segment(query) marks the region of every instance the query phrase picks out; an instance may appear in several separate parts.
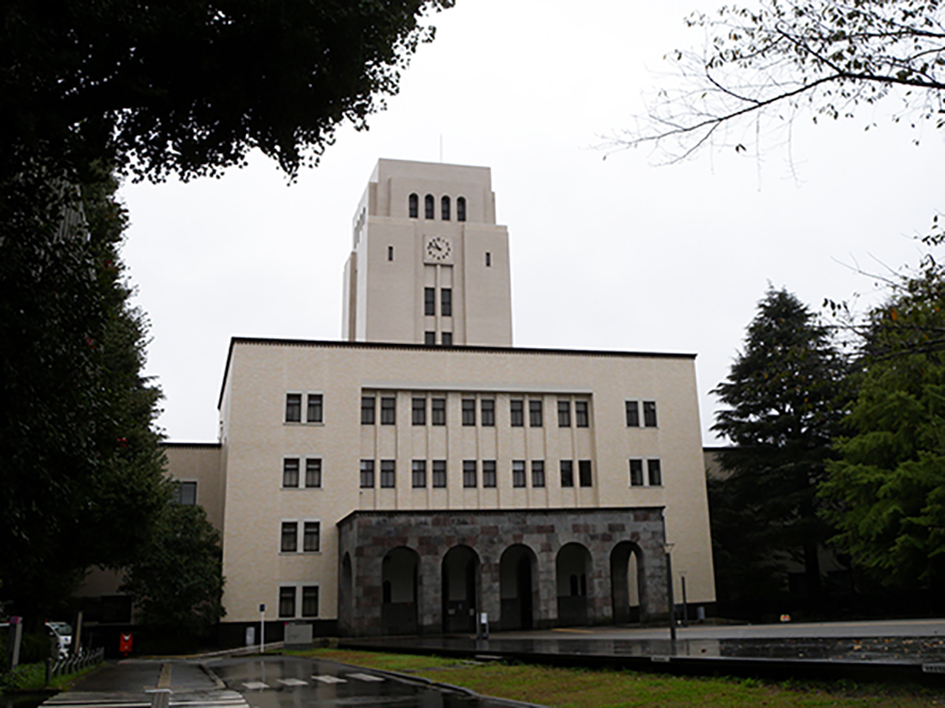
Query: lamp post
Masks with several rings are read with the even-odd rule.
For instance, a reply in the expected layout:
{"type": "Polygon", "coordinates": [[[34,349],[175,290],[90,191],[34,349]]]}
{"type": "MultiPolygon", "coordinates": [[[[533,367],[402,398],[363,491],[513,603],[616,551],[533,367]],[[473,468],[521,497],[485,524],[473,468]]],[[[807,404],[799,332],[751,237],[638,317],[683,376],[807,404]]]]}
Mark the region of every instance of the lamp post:
{"type": "Polygon", "coordinates": [[[670,637],[673,649],[675,652],[676,634],[675,605],[674,598],[673,579],[671,553],[674,544],[668,542],[664,544],[666,564],[667,580],[667,593],[669,608],[670,637]]]}

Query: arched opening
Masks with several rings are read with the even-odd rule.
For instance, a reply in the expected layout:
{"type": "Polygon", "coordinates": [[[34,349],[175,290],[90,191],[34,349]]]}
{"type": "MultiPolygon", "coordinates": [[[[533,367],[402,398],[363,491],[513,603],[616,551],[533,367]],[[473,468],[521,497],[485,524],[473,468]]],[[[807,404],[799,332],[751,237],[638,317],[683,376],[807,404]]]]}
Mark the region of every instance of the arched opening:
{"type": "Polygon", "coordinates": [[[443,631],[447,633],[456,632],[475,632],[478,593],[479,559],[477,553],[467,546],[461,545],[452,548],[445,554],[442,564],[443,631]]]}
{"type": "Polygon", "coordinates": [[[613,615],[615,624],[638,622],[645,618],[645,583],[644,566],[642,549],[635,543],[624,541],[615,546],[610,556],[613,615]]]}
{"type": "Polygon", "coordinates": [[[532,629],[534,625],[534,608],[539,605],[537,586],[533,579],[537,576],[537,557],[529,547],[516,543],[505,550],[500,559],[500,584],[501,614],[500,623],[503,630],[532,629]]]}
{"type": "Polygon", "coordinates": [[[419,196],[415,193],[410,193],[408,200],[408,210],[410,218],[418,218],[419,214],[419,196]]]}
{"type": "Polygon", "coordinates": [[[339,585],[339,592],[338,601],[339,605],[338,612],[342,632],[349,635],[352,631],[353,609],[353,572],[350,554],[346,552],[342,560],[341,571],[341,581],[339,585]]]}
{"type": "Polygon", "coordinates": [[[451,219],[451,205],[449,196],[443,196],[441,199],[441,216],[442,220],[447,221],[451,219]]]}
{"type": "Polygon", "coordinates": [[[435,219],[435,201],[433,195],[427,194],[425,197],[425,219],[435,219]]]}
{"type": "Polygon", "coordinates": [[[457,198],[456,209],[457,221],[462,222],[466,222],[466,201],[465,197],[461,196],[457,198]]]}
{"type": "Polygon", "coordinates": [[[417,552],[407,547],[397,547],[386,553],[382,563],[382,634],[416,634],[418,630],[418,609],[417,604],[418,592],[419,556],[417,552]]]}
{"type": "Polygon", "coordinates": [[[588,603],[588,578],[591,572],[591,555],[587,548],[581,544],[572,542],[564,545],[555,557],[558,619],[559,624],[586,624],[589,618],[588,603]]]}

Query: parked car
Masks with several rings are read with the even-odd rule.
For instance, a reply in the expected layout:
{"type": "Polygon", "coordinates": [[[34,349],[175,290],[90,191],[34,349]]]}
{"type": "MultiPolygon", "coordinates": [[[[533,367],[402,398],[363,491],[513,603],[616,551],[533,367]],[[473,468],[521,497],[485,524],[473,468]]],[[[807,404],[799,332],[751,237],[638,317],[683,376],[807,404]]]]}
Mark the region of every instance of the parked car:
{"type": "Polygon", "coordinates": [[[65,622],[46,621],[45,625],[47,632],[51,639],[55,641],[57,649],[57,655],[60,659],[69,657],[73,635],[73,629],[71,625],[65,622]]]}

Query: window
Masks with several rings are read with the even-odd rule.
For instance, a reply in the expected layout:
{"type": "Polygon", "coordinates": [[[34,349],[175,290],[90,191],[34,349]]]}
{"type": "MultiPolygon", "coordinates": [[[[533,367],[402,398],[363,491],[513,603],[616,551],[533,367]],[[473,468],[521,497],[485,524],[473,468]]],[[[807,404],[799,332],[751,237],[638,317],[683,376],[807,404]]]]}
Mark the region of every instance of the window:
{"type": "Polygon", "coordinates": [[[630,486],[643,486],[644,482],[643,469],[643,462],[639,459],[629,459],[630,475],[630,486]]]}
{"type": "Polygon", "coordinates": [[[462,424],[465,426],[476,426],[476,403],[475,399],[462,399],[462,424]]]}
{"type": "Polygon", "coordinates": [[[375,465],[374,460],[361,460],[360,467],[360,488],[374,488],[375,484],[375,465]]]}
{"type": "Polygon", "coordinates": [[[578,464],[579,466],[579,483],[581,487],[592,487],[592,469],[590,460],[580,460],[578,464]]]}
{"type": "Polygon", "coordinates": [[[453,342],[452,332],[443,332],[441,335],[441,342],[443,346],[452,346],[453,342]]]}
{"type": "Polygon", "coordinates": [[[300,479],[300,462],[298,458],[285,458],[283,462],[283,471],[282,486],[286,488],[298,488],[300,479]]]}
{"type": "Polygon", "coordinates": [[[529,413],[530,427],[542,427],[542,400],[529,400],[529,413]]]}
{"type": "Polygon", "coordinates": [[[495,425],[495,403],[494,399],[484,399],[480,401],[481,411],[481,422],[482,426],[491,427],[495,425]]]}
{"type": "Polygon", "coordinates": [[[176,493],[176,502],[181,505],[196,505],[197,482],[193,481],[178,482],[176,493]]]}
{"type": "Polygon", "coordinates": [[[426,331],[424,334],[424,344],[428,346],[432,346],[436,344],[436,335],[435,331],[426,331]]]}
{"type": "Polygon", "coordinates": [[[558,427],[571,427],[571,410],[570,401],[564,400],[559,400],[557,403],[558,417],[558,427]]]}
{"type": "Polygon", "coordinates": [[[451,217],[450,210],[450,196],[443,196],[441,199],[441,218],[445,221],[449,221],[451,217]]]}
{"type": "Polygon", "coordinates": [[[463,460],[463,488],[475,488],[477,485],[477,462],[474,460],[463,460]]]}
{"type": "Polygon", "coordinates": [[[391,425],[395,424],[396,418],[396,401],[395,397],[382,397],[381,400],[380,423],[383,425],[391,425]]]}
{"type": "Polygon", "coordinates": [[[485,266],[487,267],[491,267],[492,263],[491,254],[491,252],[486,252],[485,255],[485,266]]]}
{"type": "Polygon", "coordinates": [[[301,422],[301,407],[302,395],[297,393],[290,393],[286,395],[285,422],[301,422]]]}
{"type": "Polygon", "coordinates": [[[396,481],[396,467],[395,460],[381,460],[380,483],[381,488],[394,488],[396,481]]]}
{"type": "Polygon", "coordinates": [[[466,222],[466,201],[465,197],[461,196],[457,198],[456,209],[457,217],[457,221],[462,222],[466,222]]]}
{"type": "Polygon", "coordinates": [[[452,292],[451,288],[441,288],[440,295],[441,293],[441,316],[446,317],[452,317],[452,298],[451,296],[452,292]]]}
{"type": "Polygon", "coordinates": [[[435,207],[435,202],[434,198],[431,194],[425,195],[425,219],[434,219],[435,217],[434,211],[435,207]]]}
{"type": "Polygon", "coordinates": [[[545,474],[544,461],[532,461],[532,487],[541,488],[545,487],[545,474]]]}
{"type": "Polygon", "coordinates": [[[584,401],[575,401],[575,421],[576,427],[588,427],[589,425],[588,402],[584,401]]]}
{"type": "Polygon", "coordinates": [[[307,399],[307,408],[306,421],[309,423],[323,423],[323,398],[322,394],[308,394],[307,399]]]}
{"type": "Polygon", "coordinates": [[[432,486],[435,488],[445,488],[447,485],[446,460],[434,460],[432,464],[432,486]]]}
{"type": "Polygon", "coordinates": [[[393,261],[394,259],[394,247],[392,246],[388,246],[388,252],[387,257],[388,261],[393,261]]]}
{"type": "Polygon", "coordinates": [[[374,425],[375,421],[375,397],[371,396],[363,396],[361,400],[361,425],[374,425]]]}
{"type": "Polygon", "coordinates": [[[408,203],[408,210],[409,218],[418,218],[419,212],[419,196],[415,193],[409,194],[408,203]]]}
{"type": "Polygon", "coordinates": [[[296,587],[280,587],[279,592],[279,603],[278,605],[279,617],[284,618],[291,618],[295,617],[296,587]]]}
{"type": "Polygon", "coordinates": [[[320,488],[322,483],[322,462],[321,458],[307,458],[305,472],[305,488],[320,488]]]}
{"type": "Polygon", "coordinates": [[[656,403],[652,401],[644,401],[643,405],[644,423],[645,427],[657,427],[657,418],[656,403]]]}
{"type": "Polygon", "coordinates": [[[659,459],[651,459],[647,461],[648,481],[649,486],[662,486],[661,464],[659,459]]]}
{"type": "Polygon", "coordinates": [[[562,488],[574,488],[573,461],[569,460],[561,460],[560,464],[561,484],[562,488]]]}
{"type": "Polygon", "coordinates": [[[524,425],[523,400],[510,400],[510,410],[511,426],[516,427],[521,427],[524,425]]]}
{"type": "Polygon", "coordinates": [[[526,485],[525,461],[521,460],[512,460],[512,477],[513,487],[525,487],[526,485]]]}
{"type": "Polygon", "coordinates": [[[320,551],[320,522],[316,521],[305,521],[303,527],[303,552],[316,552],[320,551]]]}
{"type": "Polygon", "coordinates": [[[426,460],[412,460],[412,488],[426,488],[426,460]]]}
{"type": "Polygon", "coordinates": [[[302,586],[302,617],[317,617],[319,609],[319,586],[302,586]]]}
{"type": "Polygon", "coordinates": [[[282,522],[281,529],[281,535],[280,548],[281,552],[297,552],[298,547],[297,544],[297,522],[282,522]]]}
{"type": "Polygon", "coordinates": [[[426,287],[424,290],[424,314],[427,316],[435,316],[436,312],[435,306],[436,302],[436,292],[434,287],[426,287]]]}
{"type": "Polygon", "coordinates": [[[496,462],[495,460],[484,460],[482,463],[482,486],[485,488],[495,488],[497,485],[496,462]]]}
{"type": "Polygon", "coordinates": [[[426,425],[426,398],[418,397],[414,397],[412,400],[412,424],[416,426],[426,425]]]}
{"type": "Polygon", "coordinates": [[[446,398],[433,398],[431,401],[431,424],[434,426],[442,426],[446,425],[446,398]]]}
{"type": "Polygon", "coordinates": [[[638,401],[625,401],[626,415],[626,423],[627,427],[639,427],[640,425],[639,406],[638,401]]]}

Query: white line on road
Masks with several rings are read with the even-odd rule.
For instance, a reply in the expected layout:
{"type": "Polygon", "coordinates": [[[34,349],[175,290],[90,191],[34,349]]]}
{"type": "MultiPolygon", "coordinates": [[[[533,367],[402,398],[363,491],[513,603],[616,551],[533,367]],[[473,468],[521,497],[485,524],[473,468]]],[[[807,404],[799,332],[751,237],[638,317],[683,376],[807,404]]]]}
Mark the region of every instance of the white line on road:
{"type": "Polygon", "coordinates": [[[316,675],[313,675],[312,678],[317,681],[327,684],[332,684],[347,683],[347,681],[336,676],[332,675],[324,675],[320,676],[316,675]]]}
{"type": "Polygon", "coordinates": [[[345,676],[367,682],[383,682],[385,678],[374,675],[363,673],[350,673],[345,676]]]}

